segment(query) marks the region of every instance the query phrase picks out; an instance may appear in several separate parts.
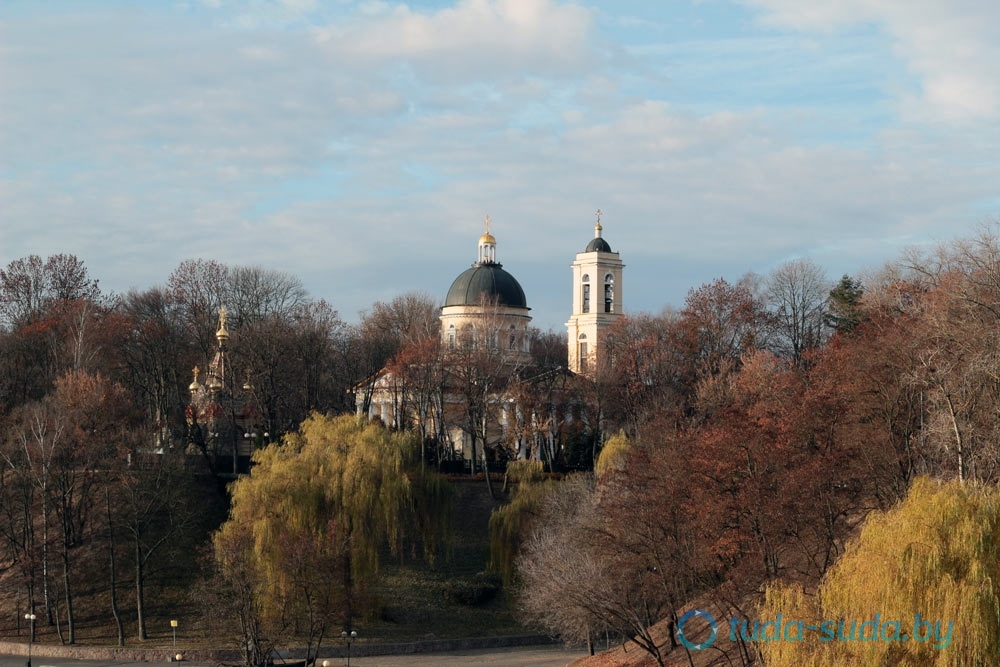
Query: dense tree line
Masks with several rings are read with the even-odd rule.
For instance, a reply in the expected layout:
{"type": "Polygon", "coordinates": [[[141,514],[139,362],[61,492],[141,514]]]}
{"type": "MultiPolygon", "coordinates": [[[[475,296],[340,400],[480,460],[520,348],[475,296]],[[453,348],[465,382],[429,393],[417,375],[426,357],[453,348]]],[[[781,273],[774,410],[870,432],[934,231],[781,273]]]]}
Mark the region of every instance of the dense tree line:
{"type": "MultiPolygon", "coordinates": [[[[615,354],[593,382],[605,420],[625,430],[630,445],[589,481],[555,486],[538,504],[545,509],[529,522],[518,569],[524,613],[568,637],[585,638],[609,630],[636,643],[661,665],[678,645],[674,624],[694,598],[725,616],[752,618],[765,582],[796,581],[791,590],[811,590],[844,555],[849,535],[871,510],[887,511],[902,499],[920,476],[994,486],[1000,473],[1000,354],[1000,239],[995,228],[985,228],[978,236],[903,257],[863,281],[847,276],[834,285],[822,282],[808,264],[798,262],[779,268],[767,280],[716,281],[691,291],[682,310],[626,318],[614,336],[615,354]],[[667,635],[650,630],[657,623],[666,623],[667,635]]],[[[758,661],[758,644],[738,639],[715,645],[733,665],[758,661]]],[[[774,664],[803,664],[804,654],[769,646],[774,664]]],[[[979,630],[977,655],[992,655],[999,638],[983,639],[979,630]]],[[[929,568],[932,564],[897,559],[895,567],[929,568]]],[[[940,556],[938,575],[949,577],[947,557],[940,556]]],[[[972,546],[928,547],[956,554],[972,546]]],[[[845,664],[834,657],[821,664],[845,664]]]]}
{"type": "MultiPolygon", "coordinates": [[[[115,626],[119,644],[128,636],[146,638],[147,588],[163,588],[168,580],[189,584],[195,553],[226,514],[226,478],[206,479],[204,467],[190,454],[194,439],[188,412],[193,367],[207,368],[217,347],[216,326],[222,306],[230,311],[230,380],[251,389],[263,446],[295,430],[312,411],[336,414],[354,408],[346,390],[395,353],[407,326],[428,326],[430,308],[423,297],[407,297],[398,304],[376,304],[359,325],[347,325],[329,304],[309,297],[299,280],[291,275],[257,267],[227,266],[207,260],[183,261],[162,286],[120,294],[104,293],[83,262],[71,255],[33,256],[13,261],[0,271],[0,451],[0,535],[2,539],[4,604],[19,615],[31,609],[66,643],[76,642],[80,597],[88,597],[87,617],[105,615],[115,626]],[[106,600],[106,610],[93,610],[94,599],[106,600]]],[[[219,466],[208,471],[221,476],[228,470],[219,466]]]]}

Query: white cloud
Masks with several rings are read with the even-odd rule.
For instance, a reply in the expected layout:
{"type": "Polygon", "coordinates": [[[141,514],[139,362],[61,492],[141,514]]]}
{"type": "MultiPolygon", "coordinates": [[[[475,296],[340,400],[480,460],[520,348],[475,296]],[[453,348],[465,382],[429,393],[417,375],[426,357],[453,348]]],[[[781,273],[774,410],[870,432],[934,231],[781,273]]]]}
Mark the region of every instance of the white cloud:
{"type": "Polygon", "coordinates": [[[744,0],[746,4],[766,9],[766,20],[774,24],[804,30],[826,32],[863,25],[875,25],[889,34],[897,53],[921,80],[921,90],[918,99],[902,99],[904,111],[918,118],[939,118],[949,121],[992,120],[1000,113],[1000,42],[996,38],[996,26],[1000,24],[1000,5],[992,0],[841,0],[837,2],[804,2],[800,0],[744,0]]]}
{"type": "MultiPolygon", "coordinates": [[[[680,45],[613,43],[586,8],[566,3],[469,0],[436,11],[380,2],[339,7],[343,15],[314,28],[250,18],[237,30],[230,19],[245,9],[226,5],[197,15],[133,12],[30,13],[4,19],[0,66],[5,103],[0,113],[0,265],[29,253],[76,252],[108,288],[147,287],[163,281],[182,259],[199,256],[292,271],[349,317],[376,299],[416,288],[442,297],[451,279],[475,259],[475,244],[486,212],[495,220],[499,259],[521,279],[539,325],[560,327],[569,263],[592,235],[593,209],[603,208],[606,236],[627,262],[627,307],[655,311],[704,281],[767,268],[791,256],[811,254],[834,275],[892,257],[902,244],[958,233],[963,224],[979,222],[985,202],[995,202],[1000,170],[992,151],[997,128],[924,123],[892,116],[873,126],[826,103],[832,93],[796,60],[798,43],[842,79],[878,64],[880,55],[867,53],[845,70],[840,61],[867,42],[858,39],[832,53],[818,30],[879,21],[901,53],[920,33],[880,2],[878,13],[866,14],[868,3],[847,4],[828,14],[809,14],[812,3],[768,3],[769,18],[810,33],[776,38],[769,30],[743,38],[729,34],[680,45]],[[737,81],[700,109],[677,100],[677,80],[713,87],[726,68],[737,81]],[[802,96],[773,103],[759,92],[777,75],[802,96]]],[[[981,44],[982,29],[940,16],[922,37],[943,46],[944,35],[968,32],[941,65],[923,64],[916,50],[907,60],[923,74],[922,107],[957,109],[961,119],[989,112],[990,97],[969,95],[998,59],[955,73],[955,63],[993,48],[981,44]]]]}
{"type": "Polygon", "coordinates": [[[583,67],[593,64],[593,55],[587,44],[592,19],[590,10],[571,4],[556,4],[547,0],[462,0],[455,6],[428,12],[415,10],[406,5],[367,5],[368,11],[346,22],[341,21],[313,30],[314,37],[337,58],[353,62],[383,62],[402,59],[421,69],[422,75],[435,79],[457,75],[480,80],[494,76],[505,69],[527,67],[541,73],[556,74],[581,71],[583,67]]]}

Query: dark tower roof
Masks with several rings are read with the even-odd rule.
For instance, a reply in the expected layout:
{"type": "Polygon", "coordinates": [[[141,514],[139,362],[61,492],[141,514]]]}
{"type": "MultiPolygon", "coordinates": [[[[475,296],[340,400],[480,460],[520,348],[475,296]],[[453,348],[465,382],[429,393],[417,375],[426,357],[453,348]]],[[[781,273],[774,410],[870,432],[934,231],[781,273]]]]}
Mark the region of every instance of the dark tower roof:
{"type": "Polygon", "coordinates": [[[596,237],[589,242],[584,252],[612,252],[612,249],[606,240],[600,237],[596,237]]]}
{"type": "Polygon", "coordinates": [[[589,242],[584,251],[585,252],[604,252],[609,253],[613,252],[607,241],[602,238],[602,232],[603,228],[600,222],[602,212],[599,208],[596,212],[597,216],[597,222],[595,226],[595,237],[589,242]]]}
{"type": "Polygon", "coordinates": [[[524,292],[517,280],[497,263],[477,263],[458,276],[449,289],[444,306],[479,306],[485,301],[504,306],[528,309],[524,292]]]}

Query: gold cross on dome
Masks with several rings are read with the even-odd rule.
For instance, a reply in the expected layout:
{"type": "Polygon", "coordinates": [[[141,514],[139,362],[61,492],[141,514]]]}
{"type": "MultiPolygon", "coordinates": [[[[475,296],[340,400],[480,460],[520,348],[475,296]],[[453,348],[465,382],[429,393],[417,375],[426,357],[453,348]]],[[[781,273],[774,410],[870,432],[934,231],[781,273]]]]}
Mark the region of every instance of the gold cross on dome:
{"type": "Polygon", "coordinates": [[[487,214],[484,221],[485,223],[485,233],[488,234],[490,233],[490,216],[487,214]]]}
{"type": "Polygon", "coordinates": [[[600,225],[600,221],[602,213],[601,209],[596,209],[597,224],[600,225]]]}

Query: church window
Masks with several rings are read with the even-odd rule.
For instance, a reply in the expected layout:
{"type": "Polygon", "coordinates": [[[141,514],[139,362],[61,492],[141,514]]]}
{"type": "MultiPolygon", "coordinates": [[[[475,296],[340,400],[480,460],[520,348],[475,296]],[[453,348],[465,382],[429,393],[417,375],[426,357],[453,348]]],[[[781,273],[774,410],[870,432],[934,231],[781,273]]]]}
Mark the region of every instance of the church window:
{"type": "Polygon", "coordinates": [[[590,313],[590,280],[589,275],[585,274],[582,279],[582,306],[581,313],[590,313]]]}
{"type": "Polygon", "coordinates": [[[610,273],[605,276],[604,295],[604,313],[610,313],[614,312],[614,276],[610,273]]]}
{"type": "Polygon", "coordinates": [[[448,327],[447,339],[446,343],[448,347],[454,349],[456,342],[456,332],[455,327],[453,324],[448,327]]]}
{"type": "Polygon", "coordinates": [[[579,367],[582,372],[586,372],[588,368],[588,348],[587,339],[585,334],[580,334],[578,341],[579,367]]]}
{"type": "Polygon", "coordinates": [[[516,341],[517,343],[516,329],[514,325],[509,326],[509,336],[508,349],[512,351],[516,350],[516,341]]]}
{"type": "Polygon", "coordinates": [[[465,324],[462,328],[461,332],[460,343],[461,347],[466,348],[476,348],[476,333],[474,325],[470,324],[465,324]]]}

